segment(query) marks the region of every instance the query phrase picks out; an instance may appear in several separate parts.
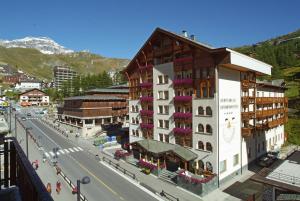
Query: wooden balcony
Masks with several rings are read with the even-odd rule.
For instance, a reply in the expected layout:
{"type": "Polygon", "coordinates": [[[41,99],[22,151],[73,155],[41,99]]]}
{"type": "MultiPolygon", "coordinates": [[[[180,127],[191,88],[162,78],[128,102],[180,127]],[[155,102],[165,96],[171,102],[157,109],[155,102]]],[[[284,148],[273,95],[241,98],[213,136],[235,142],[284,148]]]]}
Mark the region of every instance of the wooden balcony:
{"type": "Polygon", "coordinates": [[[192,70],[193,68],[193,63],[188,63],[184,64],[180,64],[174,65],[174,72],[178,72],[192,70]]]}
{"type": "Polygon", "coordinates": [[[174,98],[174,102],[179,103],[191,103],[192,101],[192,96],[175,96],[174,98]]]}
{"type": "Polygon", "coordinates": [[[242,133],[242,137],[247,138],[247,137],[251,137],[253,132],[253,128],[251,127],[242,127],[241,131],[242,133]]]}
{"type": "Polygon", "coordinates": [[[255,112],[251,111],[247,111],[249,112],[243,112],[241,113],[242,119],[251,119],[255,118],[255,112]]]}
{"type": "Polygon", "coordinates": [[[256,129],[261,129],[259,130],[266,129],[268,128],[268,126],[267,122],[263,123],[256,123],[256,129]]]}
{"type": "Polygon", "coordinates": [[[174,88],[180,88],[185,87],[183,88],[190,87],[192,88],[193,86],[193,79],[191,78],[185,78],[183,79],[174,79],[173,82],[174,88]]]}
{"type": "Polygon", "coordinates": [[[168,45],[170,46],[160,47],[162,48],[157,48],[153,50],[154,56],[155,57],[164,55],[169,54],[171,54],[173,52],[173,48],[172,45],[168,45]]]}

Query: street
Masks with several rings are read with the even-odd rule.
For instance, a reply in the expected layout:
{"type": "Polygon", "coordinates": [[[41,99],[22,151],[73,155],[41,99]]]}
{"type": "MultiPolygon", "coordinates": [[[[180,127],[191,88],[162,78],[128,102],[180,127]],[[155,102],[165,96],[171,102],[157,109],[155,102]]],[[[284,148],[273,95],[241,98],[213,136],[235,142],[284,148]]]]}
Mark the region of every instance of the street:
{"type": "MultiPolygon", "coordinates": [[[[32,128],[28,131],[39,141],[37,142],[41,145],[41,149],[45,156],[49,162],[52,160],[57,160],[58,165],[73,183],[85,176],[88,176],[91,180],[90,184],[81,185],[81,191],[89,201],[98,200],[108,201],[113,200],[124,200],[133,201],[144,200],[148,201],[156,199],[129,182],[98,162],[95,157],[87,153],[84,149],[59,135],[53,130],[37,119],[41,117],[28,117],[25,121],[20,118],[22,116],[27,116],[25,111],[19,113],[18,117],[27,128],[32,128]],[[57,159],[53,159],[56,156],[54,148],[58,148],[57,159]]],[[[25,136],[19,135],[20,131],[17,129],[18,136],[18,140],[25,144],[25,136]]],[[[14,125],[13,118],[12,120],[12,126],[14,125]]],[[[11,130],[14,130],[13,126],[11,130]]],[[[70,193],[71,195],[71,188],[70,193]]]]}

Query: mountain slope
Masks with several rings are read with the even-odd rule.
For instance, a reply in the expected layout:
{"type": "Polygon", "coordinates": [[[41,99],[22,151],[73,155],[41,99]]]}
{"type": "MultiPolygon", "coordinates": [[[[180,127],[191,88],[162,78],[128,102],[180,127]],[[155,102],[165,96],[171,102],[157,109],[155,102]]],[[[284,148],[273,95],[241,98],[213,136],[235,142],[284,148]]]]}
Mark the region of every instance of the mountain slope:
{"type": "Polygon", "coordinates": [[[57,65],[68,65],[81,74],[87,74],[89,73],[94,74],[99,73],[105,70],[116,69],[121,68],[129,62],[125,59],[107,58],[94,54],[86,52],[77,52],[66,54],[44,54],[39,51],[35,49],[25,48],[6,48],[0,46],[0,62],[9,64],[11,66],[16,69],[18,69],[37,77],[37,78],[49,80],[53,78],[53,67],[57,65]]]}

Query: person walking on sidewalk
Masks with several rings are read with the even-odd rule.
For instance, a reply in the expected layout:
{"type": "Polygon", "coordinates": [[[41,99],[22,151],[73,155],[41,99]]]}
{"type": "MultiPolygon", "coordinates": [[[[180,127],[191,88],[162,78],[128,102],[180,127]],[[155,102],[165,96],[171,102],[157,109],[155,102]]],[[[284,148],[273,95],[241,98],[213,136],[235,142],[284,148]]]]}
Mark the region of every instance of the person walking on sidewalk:
{"type": "Polygon", "coordinates": [[[57,181],[56,184],[56,190],[57,194],[59,194],[61,190],[61,185],[60,181],[57,181]]]}
{"type": "Polygon", "coordinates": [[[51,182],[50,184],[48,181],[47,186],[46,188],[48,193],[51,194],[52,191],[51,186],[51,182]]]}

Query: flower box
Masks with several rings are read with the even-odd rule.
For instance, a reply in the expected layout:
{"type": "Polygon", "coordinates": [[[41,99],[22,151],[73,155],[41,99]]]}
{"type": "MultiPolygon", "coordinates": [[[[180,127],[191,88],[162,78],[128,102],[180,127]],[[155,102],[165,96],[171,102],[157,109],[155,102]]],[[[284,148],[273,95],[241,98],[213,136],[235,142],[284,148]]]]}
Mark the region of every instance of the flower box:
{"type": "Polygon", "coordinates": [[[181,102],[188,102],[192,100],[192,96],[175,96],[174,99],[174,101],[181,102]]]}
{"type": "Polygon", "coordinates": [[[210,181],[214,178],[215,175],[214,174],[207,176],[206,176],[202,178],[198,178],[193,175],[189,176],[186,175],[184,170],[183,170],[179,172],[178,175],[178,176],[186,181],[186,182],[194,184],[201,184],[206,183],[210,181]]]}
{"type": "Polygon", "coordinates": [[[189,63],[193,61],[193,57],[181,57],[183,58],[178,58],[174,60],[175,65],[176,64],[185,63],[189,63]]]}
{"type": "Polygon", "coordinates": [[[143,83],[141,83],[138,85],[142,88],[151,88],[153,85],[153,83],[147,82],[143,83]]]}
{"type": "Polygon", "coordinates": [[[140,113],[142,116],[152,116],[153,115],[153,111],[151,110],[141,110],[140,113]]]}
{"type": "Polygon", "coordinates": [[[189,113],[177,112],[175,112],[173,115],[174,118],[177,119],[187,119],[192,118],[192,113],[187,112],[189,113]]]}
{"type": "Polygon", "coordinates": [[[141,123],[140,126],[142,129],[153,129],[154,125],[153,124],[141,123]]]}
{"type": "Polygon", "coordinates": [[[143,96],[144,97],[140,97],[140,101],[143,102],[152,102],[153,101],[153,97],[143,96]]]}
{"type": "Polygon", "coordinates": [[[179,135],[188,135],[192,134],[192,129],[190,128],[174,128],[173,130],[174,134],[179,135]]]}
{"type": "Polygon", "coordinates": [[[192,85],[193,83],[193,79],[189,78],[184,78],[186,79],[177,79],[173,80],[174,87],[175,86],[188,85],[192,85]]]}

